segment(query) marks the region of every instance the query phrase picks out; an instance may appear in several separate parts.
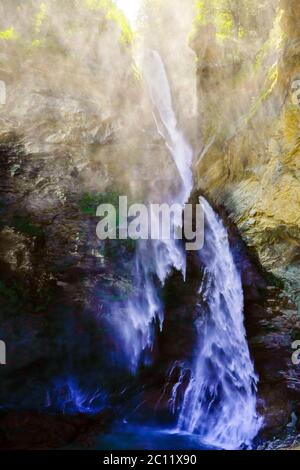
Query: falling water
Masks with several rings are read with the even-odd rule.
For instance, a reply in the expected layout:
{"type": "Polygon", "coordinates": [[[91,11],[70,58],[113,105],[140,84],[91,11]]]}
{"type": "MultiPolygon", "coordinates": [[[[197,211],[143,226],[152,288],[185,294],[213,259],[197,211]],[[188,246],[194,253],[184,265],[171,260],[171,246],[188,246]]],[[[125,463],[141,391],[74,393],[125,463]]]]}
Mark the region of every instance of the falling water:
{"type": "MultiPolygon", "coordinates": [[[[135,277],[137,294],[129,300],[125,308],[119,310],[118,325],[119,335],[131,368],[133,372],[137,369],[142,355],[153,348],[155,325],[157,321],[162,328],[164,316],[164,309],[159,297],[157,281],[162,287],[173,269],[180,271],[185,278],[186,264],[186,255],[182,244],[172,237],[170,239],[152,240],[143,240],[139,241],[136,257],[135,277]]],[[[173,107],[171,93],[165,67],[158,53],[150,50],[145,52],[144,63],[144,76],[153,106],[155,119],[160,133],[164,138],[178,170],[180,178],[178,191],[175,195],[171,192],[159,203],[179,204],[184,208],[193,188],[193,180],[191,168],[193,153],[179,129],[173,107]]],[[[182,218],[172,220],[173,229],[182,225],[182,218]]],[[[163,220],[152,220],[152,225],[159,225],[163,220]]],[[[150,198],[157,198],[162,196],[150,194],[150,198]]]]}
{"type": "Polygon", "coordinates": [[[181,407],[178,424],[179,430],[199,435],[201,441],[207,444],[227,449],[237,449],[244,445],[251,446],[251,442],[258,432],[262,422],[256,412],[256,387],[257,379],[250,356],[244,325],[243,311],[244,303],[241,279],[234,262],[230,249],[227,232],[221,221],[205,199],[199,198],[205,213],[205,246],[198,254],[200,263],[204,266],[203,279],[199,292],[203,299],[203,316],[197,321],[198,345],[191,369],[191,378],[181,407]]]}
{"type": "MultiPolygon", "coordinates": [[[[190,380],[180,407],[178,425],[179,431],[197,435],[205,443],[227,449],[236,449],[243,445],[250,445],[261,425],[261,421],[256,412],[256,378],[247,343],[244,325],[243,310],[244,305],[241,279],[234,262],[230,249],[227,232],[221,221],[204,198],[200,199],[205,215],[205,246],[198,254],[199,260],[199,269],[204,266],[203,280],[199,293],[203,299],[203,310],[201,318],[197,321],[198,342],[193,363],[190,367],[190,380]]],[[[130,300],[122,311],[122,318],[119,322],[122,343],[132,370],[136,371],[144,351],[152,349],[154,338],[154,326],[157,321],[162,328],[164,316],[164,309],[158,293],[159,289],[158,279],[162,286],[173,269],[180,270],[185,278],[186,256],[183,246],[173,239],[153,241],[140,241],[137,249],[135,278],[137,285],[137,295],[130,300]]],[[[152,103],[158,130],[165,140],[179,173],[181,183],[176,195],[170,193],[163,202],[181,204],[183,208],[190,196],[193,186],[191,166],[193,153],[179,129],[173,107],[171,93],[165,67],[158,53],[151,51],[147,51],[144,63],[144,76],[152,103]]],[[[175,396],[179,388],[177,383],[173,390],[173,404],[176,400],[175,396]]],[[[174,224],[183,223],[177,220],[174,224]]]]}

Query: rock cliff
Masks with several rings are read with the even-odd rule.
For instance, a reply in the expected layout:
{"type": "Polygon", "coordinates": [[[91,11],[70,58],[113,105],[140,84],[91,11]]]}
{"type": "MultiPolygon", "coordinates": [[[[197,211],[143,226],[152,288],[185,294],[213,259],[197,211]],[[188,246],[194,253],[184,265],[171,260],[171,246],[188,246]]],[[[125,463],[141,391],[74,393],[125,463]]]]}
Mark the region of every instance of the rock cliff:
{"type": "Polygon", "coordinates": [[[300,196],[299,173],[299,131],[300,127],[299,72],[300,36],[298,36],[300,16],[299,2],[283,2],[277,11],[269,36],[262,45],[250,44],[246,53],[241,42],[219,45],[214,42],[214,31],[205,31],[206,37],[210,35],[207,49],[203,51],[201,37],[192,44],[200,60],[198,71],[198,86],[201,117],[204,122],[203,147],[200,153],[197,168],[199,187],[212,197],[216,203],[224,205],[229,215],[237,225],[247,244],[255,250],[263,267],[283,281],[293,301],[300,305],[299,277],[299,213],[300,196]]]}

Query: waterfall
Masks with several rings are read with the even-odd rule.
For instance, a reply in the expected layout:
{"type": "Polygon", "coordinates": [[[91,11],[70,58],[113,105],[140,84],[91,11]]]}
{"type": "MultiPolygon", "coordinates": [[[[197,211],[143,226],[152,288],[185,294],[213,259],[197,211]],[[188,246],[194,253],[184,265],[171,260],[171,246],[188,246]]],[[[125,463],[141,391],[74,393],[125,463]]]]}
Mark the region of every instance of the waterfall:
{"type": "Polygon", "coordinates": [[[237,449],[244,445],[249,446],[261,427],[261,421],[256,412],[256,387],[257,381],[246,338],[243,314],[244,303],[241,279],[234,262],[230,249],[227,232],[222,222],[204,198],[199,198],[205,213],[205,246],[198,254],[200,263],[204,266],[203,279],[199,292],[202,296],[204,305],[203,316],[197,320],[198,343],[193,364],[191,368],[191,378],[185,393],[179,415],[178,426],[179,430],[198,435],[205,444],[228,449],[237,449]]]}
{"type": "MultiPolygon", "coordinates": [[[[197,321],[198,342],[195,352],[193,363],[188,365],[190,372],[190,380],[179,408],[178,431],[198,435],[203,443],[227,449],[236,449],[243,445],[250,445],[262,424],[256,412],[256,388],[257,380],[247,344],[243,313],[244,303],[241,279],[234,262],[230,249],[227,232],[221,221],[204,198],[200,198],[205,217],[205,241],[204,248],[198,252],[199,269],[204,266],[203,280],[199,292],[203,300],[203,313],[197,321]]],[[[137,294],[126,303],[118,320],[121,342],[132,371],[136,371],[144,352],[153,348],[155,326],[157,322],[162,328],[164,317],[164,308],[159,295],[159,282],[162,287],[173,269],[180,270],[185,278],[186,254],[182,245],[175,240],[169,240],[140,240],[136,254],[135,275],[137,294]]],[[[147,51],[144,62],[144,76],[152,103],[158,131],[164,138],[179,173],[180,183],[177,194],[169,194],[164,202],[181,204],[182,209],[189,198],[193,187],[193,181],[191,168],[193,153],[179,129],[173,107],[169,83],[164,65],[158,53],[154,51],[147,51]]],[[[172,395],[172,404],[176,403],[176,396],[181,384],[175,384],[172,395]]],[[[177,220],[174,224],[183,223],[177,220]]]]}
{"type": "Polygon", "coordinates": [[[181,190],[175,197],[175,202],[180,203],[183,205],[188,201],[193,187],[193,177],[191,168],[193,156],[193,152],[191,148],[187,143],[182,133],[179,129],[175,113],[173,107],[171,92],[169,83],[165,67],[159,54],[155,51],[148,50],[145,56],[144,63],[144,76],[147,83],[149,94],[154,108],[157,112],[164,128],[160,128],[157,122],[158,130],[165,139],[180,176],[182,184],[181,190]]]}
{"type": "MultiPolygon", "coordinates": [[[[152,349],[154,340],[155,326],[157,322],[162,329],[164,317],[164,309],[158,293],[158,282],[162,287],[173,269],[180,271],[184,278],[186,269],[186,256],[184,248],[180,242],[171,237],[171,239],[151,240],[140,240],[138,244],[135,262],[135,279],[136,293],[123,308],[118,308],[118,314],[116,319],[119,338],[131,369],[134,373],[141,362],[141,357],[152,349]]],[[[159,200],[159,203],[178,204],[182,206],[182,211],[190,196],[193,186],[193,179],[191,167],[193,156],[193,152],[191,148],[186,142],[183,135],[178,128],[176,117],[173,108],[171,93],[166,71],[160,56],[156,51],[147,50],[144,57],[144,77],[153,106],[155,119],[159,133],[163,136],[177,168],[180,179],[177,195],[171,192],[165,196],[165,200],[161,200],[161,194],[150,194],[150,199],[159,200]]],[[[177,226],[182,226],[182,218],[172,220],[171,232],[177,226]]],[[[164,223],[164,220],[152,220],[152,225],[164,223]]],[[[147,358],[143,357],[145,363],[147,358]]]]}

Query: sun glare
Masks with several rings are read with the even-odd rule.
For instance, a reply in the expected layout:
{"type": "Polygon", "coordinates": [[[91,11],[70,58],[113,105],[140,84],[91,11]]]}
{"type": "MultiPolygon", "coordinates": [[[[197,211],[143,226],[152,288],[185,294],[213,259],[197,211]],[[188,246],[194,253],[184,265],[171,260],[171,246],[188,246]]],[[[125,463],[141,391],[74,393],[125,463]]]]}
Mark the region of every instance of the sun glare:
{"type": "Polygon", "coordinates": [[[119,8],[122,9],[126,16],[129,20],[131,24],[134,24],[136,21],[140,4],[140,0],[116,0],[116,2],[119,8]]]}

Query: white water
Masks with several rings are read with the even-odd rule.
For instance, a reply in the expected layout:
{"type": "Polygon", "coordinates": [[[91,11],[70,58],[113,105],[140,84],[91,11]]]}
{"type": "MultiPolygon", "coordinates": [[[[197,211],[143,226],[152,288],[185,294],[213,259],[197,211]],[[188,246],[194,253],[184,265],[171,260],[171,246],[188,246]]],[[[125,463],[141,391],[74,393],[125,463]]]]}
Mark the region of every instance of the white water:
{"type": "MultiPolygon", "coordinates": [[[[227,233],[222,223],[204,198],[200,199],[204,210],[206,223],[205,232],[205,246],[199,253],[199,266],[205,266],[205,276],[199,292],[204,301],[203,313],[197,322],[198,336],[198,343],[193,364],[189,365],[191,378],[180,408],[178,427],[180,431],[198,435],[201,440],[209,445],[229,449],[238,449],[242,444],[250,445],[252,440],[256,436],[261,424],[256,412],[256,378],[247,343],[244,325],[243,310],[244,306],[242,284],[231,253],[227,233]]],[[[155,278],[163,285],[171,271],[175,268],[185,275],[186,265],[186,255],[181,245],[176,240],[140,241],[136,257],[136,269],[137,295],[129,301],[123,310],[122,318],[118,320],[121,342],[132,371],[136,371],[144,351],[152,349],[154,341],[154,325],[157,320],[162,328],[164,316],[163,306],[158,295],[158,288],[155,278]]],[[[169,84],[165,68],[159,55],[153,51],[147,51],[144,63],[144,75],[152,102],[158,130],[164,138],[178,170],[181,182],[177,195],[169,194],[169,200],[160,202],[179,203],[183,208],[192,191],[193,183],[191,167],[193,154],[178,127],[173,107],[169,84]]],[[[173,403],[176,403],[176,394],[179,387],[177,383],[173,390],[173,403]]]]}
{"type": "Polygon", "coordinates": [[[204,198],[200,198],[205,214],[205,246],[199,253],[199,260],[204,267],[204,278],[199,292],[204,302],[203,315],[197,321],[198,345],[191,369],[191,379],[185,394],[178,421],[179,430],[198,435],[205,444],[226,449],[237,449],[244,445],[251,446],[251,442],[260,429],[261,421],[256,412],[256,387],[257,379],[251,359],[247,342],[243,316],[244,302],[241,279],[234,262],[230,249],[227,232],[221,221],[204,198]]]}
{"type": "MultiPolygon", "coordinates": [[[[131,299],[122,310],[117,322],[121,343],[124,347],[128,362],[132,371],[135,372],[141,362],[141,357],[145,351],[151,352],[154,342],[155,322],[162,327],[164,316],[164,309],[158,295],[157,278],[162,286],[173,269],[181,271],[184,278],[186,269],[186,255],[181,243],[171,237],[170,239],[139,241],[136,257],[136,271],[135,275],[137,295],[131,299]]],[[[179,204],[183,209],[190,196],[193,186],[193,180],[191,167],[193,155],[192,150],[185,140],[177,125],[177,121],[173,108],[171,93],[165,67],[158,53],[150,50],[145,53],[144,62],[144,76],[152,103],[155,110],[155,121],[159,120],[164,128],[158,130],[164,137],[168,148],[178,170],[180,180],[178,194],[170,194],[163,200],[159,199],[159,203],[179,204]]],[[[182,225],[182,218],[173,221],[173,228],[182,225]]],[[[160,224],[160,220],[152,220],[152,224],[160,224]]],[[[159,198],[162,196],[153,194],[149,197],[159,198]]]]}

